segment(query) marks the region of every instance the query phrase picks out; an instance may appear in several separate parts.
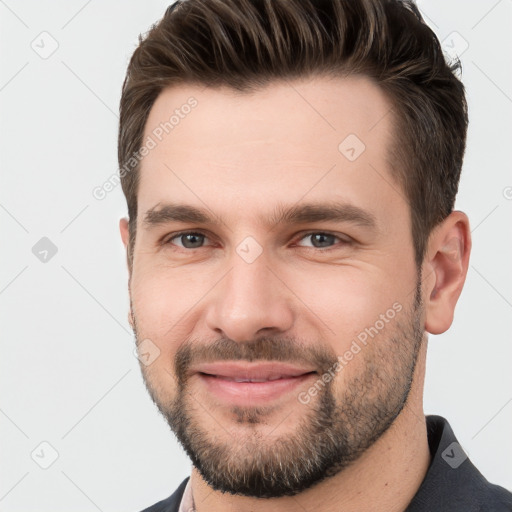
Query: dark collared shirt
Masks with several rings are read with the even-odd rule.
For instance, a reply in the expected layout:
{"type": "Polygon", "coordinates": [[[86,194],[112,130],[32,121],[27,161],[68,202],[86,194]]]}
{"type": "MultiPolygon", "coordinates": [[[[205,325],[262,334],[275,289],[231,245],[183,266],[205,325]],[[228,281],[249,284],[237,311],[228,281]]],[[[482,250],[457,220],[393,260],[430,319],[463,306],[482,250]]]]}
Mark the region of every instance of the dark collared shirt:
{"type": "MultiPolygon", "coordinates": [[[[447,420],[439,416],[426,416],[428,440],[432,459],[426,475],[416,494],[404,512],[512,512],[512,493],[499,486],[489,483],[471,462],[458,442],[447,420]]],[[[189,476],[170,497],[144,510],[143,512],[178,512],[189,476]]]]}

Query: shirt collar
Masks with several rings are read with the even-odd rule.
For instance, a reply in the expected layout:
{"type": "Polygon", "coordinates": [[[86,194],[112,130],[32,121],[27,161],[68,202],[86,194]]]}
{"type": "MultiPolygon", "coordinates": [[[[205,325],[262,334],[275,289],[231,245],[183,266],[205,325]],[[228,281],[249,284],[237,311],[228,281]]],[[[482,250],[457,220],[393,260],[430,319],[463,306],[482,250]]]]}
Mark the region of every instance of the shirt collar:
{"type": "MultiPolygon", "coordinates": [[[[431,461],[428,471],[420,487],[405,512],[430,512],[434,510],[448,510],[465,512],[475,510],[480,510],[479,503],[483,496],[498,493],[505,496],[506,490],[490,484],[486,480],[472,463],[458,442],[451,427],[444,417],[431,415],[426,417],[426,422],[431,461]]],[[[188,512],[195,510],[190,480],[189,478],[185,488],[178,512],[188,512]]]]}

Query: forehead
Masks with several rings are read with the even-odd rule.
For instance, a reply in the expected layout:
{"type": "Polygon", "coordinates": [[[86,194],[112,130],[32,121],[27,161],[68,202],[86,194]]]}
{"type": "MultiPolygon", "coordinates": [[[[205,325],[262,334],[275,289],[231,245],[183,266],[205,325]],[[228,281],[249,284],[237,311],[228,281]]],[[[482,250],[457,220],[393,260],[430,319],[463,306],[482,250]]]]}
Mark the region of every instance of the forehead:
{"type": "Polygon", "coordinates": [[[306,196],[308,200],[339,199],[354,203],[362,200],[358,195],[364,191],[366,203],[404,200],[390,173],[388,161],[389,148],[392,136],[392,118],[391,105],[380,88],[365,77],[328,79],[316,77],[312,79],[276,82],[252,93],[241,93],[225,88],[211,88],[184,84],[165,89],[154,103],[145,126],[144,143],[152,146],[141,162],[139,193],[139,211],[144,212],[156,204],[179,199],[201,206],[201,200],[225,210],[228,206],[270,208],[278,201],[296,203],[306,196]],[[229,196],[231,203],[225,204],[229,196]]]}

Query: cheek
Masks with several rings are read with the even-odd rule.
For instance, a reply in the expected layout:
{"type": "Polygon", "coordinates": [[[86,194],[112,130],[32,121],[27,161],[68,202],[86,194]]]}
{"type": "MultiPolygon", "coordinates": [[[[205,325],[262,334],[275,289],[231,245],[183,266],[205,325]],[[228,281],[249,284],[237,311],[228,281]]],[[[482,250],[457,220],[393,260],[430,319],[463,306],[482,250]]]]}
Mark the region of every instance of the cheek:
{"type": "Polygon", "coordinates": [[[158,279],[156,275],[151,275],[145,274],[142,278],[134,274],[131,285],[131,296],[133,305],[137,319],[139,329],[149,329],[158,331],[162,326],[167,315],[172,310],[173,302],[173,295],[166,284],[165,280],[158,279]]]}
{"type": "Polygon", "coordinates": [[[394,352],[396,344],[395,339],[399,334],[399,322],[403,322],[410,303],[406,303],[398,281],[389,278],[381,269],[371,271],[361,269],[357,272],[353,269],[338,269],[338,271],[329,276],[309,275],[308,280],[304,279],[297,295],[304,297],[304,301],[314,314],[304,310],[310,322],[314,322],[312,332],[322,332],[322,337],[338,357],[337,364],[332,368],[333,390],[335,396],[343,396],[358,382],[357,387],[371,381],[377,390],[381,389],[380,382],[385,382],[385,368],[393,367],[394,361],[389,359],[394,352]]]}
{"type": "Polygon", "coordinates": [[[320,268],[302,273],[296,272],[293,277],[294,284],[290,286],[305,305],[301,308],[304,314],[323,335],[338,355],[343,355],[350,347],[353,340],[359,336],[364,342],[364,334],[371,330],[375,335],[375,327],[379,331],[377,337],[388,334],[397,315],[397,310],[403,310],[407,301],[412,300],[412,296],[406,297],[410,287],[404,286],[405,279],[398,280],[383,269],[368,265],[348,265],[335,268],[320,268]]]}
{"type": "Polygon", "coordinates": [[[164,379],[163,372],[167,373],[173,367],[175,355],[180,345],[195,335],[194,331],[201,322],[208,299],[208,293],[219,279],[219,271],[206,270],[202,271],[198,266],[173,268],[166,265],[144,262],[134,269],[131,282],[131,297],[136,320],[139,339],[149,338],[158,348],[162,356],[150,368],[164,379]]]}
{"type": "Polygon", "coordinates": [[[190,272],[181,268],[174,269],[159,265],[153,265],[150,270],[142,267],[133,273],[131,285],[131,297],[138,319],[152,330],[169,329],[196,303],[205,292],[204,288],[204,280],[202,286],[200,277],[197,272],[190,272]]]}
{"type": "Polygon", "coordinates": [[[186,296],[192,293],[181,284],[181,280],[171,279],[162,272],[142,273],[133,272],[131,286],[131,296],[139,341],[148,339],[157,346],[161,356],[151,366],[152,373],[162,367],[169,369],[178,345],[177,340],[184,339],[187,333],[183,332],[183,325],[179,321],[186,313],[190,306],[191,297],[186,296]]]}

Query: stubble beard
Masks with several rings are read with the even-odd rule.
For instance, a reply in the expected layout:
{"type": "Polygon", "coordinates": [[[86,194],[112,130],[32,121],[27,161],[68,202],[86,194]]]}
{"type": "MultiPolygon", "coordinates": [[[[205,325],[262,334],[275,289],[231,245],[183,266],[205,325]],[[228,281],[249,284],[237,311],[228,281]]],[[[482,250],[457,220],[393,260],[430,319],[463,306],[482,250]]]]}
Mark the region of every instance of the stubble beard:
{"type": "MultiPolygon", "coordinates": [[[[271,360],[290,361],[297,358],[297,344],[290,340],[267,338],[245,343],[222,339],[202,348],[200,352],[196,352],[197,344],[185,343],[177,351],[174,363],[177,385],[174,398],[167,398],[147,368],[141,363],[141,369],[148,392],[205,482],[215,490],[231,494],[257,498],[273,498],[295,495],[340,472],[354,462],[386,432],[404,408],[411,389],[415,369],[423,338],[420,278],[418,278],[415,300],[411,308],[393,319],[396,326],[387,338],[383,338],[385,331],[369,342],[354,359],[362,358],[359,363],[360,370],[347,382],[337,398],[333,389],[335,378],[319,389],[315,399],[306,406],[297,401],[296,407],[302,407],[304,412],[294,431],[281,436],[264,436],[259,425],[268,425],[268,417],[279,418],[274,420],[276,429],[283,420],[273,407],[232,407],[233,421],[244,429],[237,428],[237,435],[232,437],[219,424],[209,430],[201,420],[213,421],[206,411],[207,405],[200,405],[188,390],[187,369],[196,355],[201,362],[201,356],[214,360],[271,360]],[[224,432],[217,439],[214,430],[224,432]]],[[[318,380],[337,360],[330,351],[304,347],[303,360],[308,360],[319,368],[318,380]]],[[[137,340],[139,332],[134,321],[137,340]]]]}

